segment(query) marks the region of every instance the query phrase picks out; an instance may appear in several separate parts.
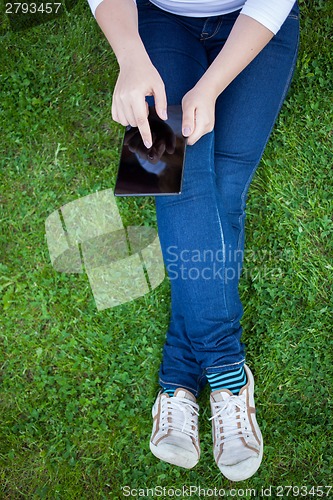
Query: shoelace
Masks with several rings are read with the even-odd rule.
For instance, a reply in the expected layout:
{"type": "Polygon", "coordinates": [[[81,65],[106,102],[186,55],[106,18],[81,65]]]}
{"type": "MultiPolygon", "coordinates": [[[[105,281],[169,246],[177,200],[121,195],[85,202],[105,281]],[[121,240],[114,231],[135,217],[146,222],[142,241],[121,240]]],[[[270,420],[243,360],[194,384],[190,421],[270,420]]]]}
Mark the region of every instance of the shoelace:
{"type": "Polygon", "coordinates": [[[194,419],[195,415],[199,416],[199,407],[196,403],[192,402],[185,398],[178,398],[173,397],[169,398],[162,398],[162,406],[161,413],[162,415],[161,419],[162,427],[167,426],[171,429],[181,432],[193,437],[196,437],[197,431],[197,424],[194,419]],[[172,417],[172,421],[168,423],[168,417],[172,417]]]}
{"type": "Polygon", "coordinates": [[[228,441],[245,437],[249,438],[253,432],[249,423],[247,415],[245,397],[239,396],[231,396],[225,401],[213,403],[216,414],[208,419],[218,421],[215,425],[216,429],[217,439],[222,441],[222,443],[228,441]],[[221,435],[221,426],[223,426],[223,435],[221,435]],[[240,411],[240,413],[236,413],[237,407],[240,411]],[[238,427],[237,423],[240,423],[242,427],[238,427]]]}

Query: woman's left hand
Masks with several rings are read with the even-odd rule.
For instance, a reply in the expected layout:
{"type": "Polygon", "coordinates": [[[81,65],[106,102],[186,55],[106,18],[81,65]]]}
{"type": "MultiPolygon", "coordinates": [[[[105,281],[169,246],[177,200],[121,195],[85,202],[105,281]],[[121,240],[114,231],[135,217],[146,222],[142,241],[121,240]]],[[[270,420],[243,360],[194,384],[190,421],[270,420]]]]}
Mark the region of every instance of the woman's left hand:
{"type": "Polygon", "coordinates": [[[182,126],[182,131],[184,136],[188,137],[188,144],[192,145],[200,139],[204,135],[213,130],[215,121],[215,105],[217,96],[208,90],[207,85],[202,85],[200,81],[182,98],[183,119],[182,126]]]}

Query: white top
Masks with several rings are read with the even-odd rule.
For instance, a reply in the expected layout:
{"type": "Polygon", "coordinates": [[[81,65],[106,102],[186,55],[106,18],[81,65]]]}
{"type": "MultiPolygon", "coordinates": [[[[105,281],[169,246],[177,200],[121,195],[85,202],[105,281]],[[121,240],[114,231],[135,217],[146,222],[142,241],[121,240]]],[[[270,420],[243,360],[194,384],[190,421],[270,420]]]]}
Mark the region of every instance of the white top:
{"type": "MultiPolygon", "coordinates": [[[[241,13],[246,15],[256,20],[262,24],[275,34],[277,33],[293,7],[295,0],[151,0],[151,2],[162,9],[175,14],[192,17],[206,17],[226,14],[241,9],[241,13]]],[[[91,9],[94,15],[97,7],[103,0],[88,0],[91,9]]]]}

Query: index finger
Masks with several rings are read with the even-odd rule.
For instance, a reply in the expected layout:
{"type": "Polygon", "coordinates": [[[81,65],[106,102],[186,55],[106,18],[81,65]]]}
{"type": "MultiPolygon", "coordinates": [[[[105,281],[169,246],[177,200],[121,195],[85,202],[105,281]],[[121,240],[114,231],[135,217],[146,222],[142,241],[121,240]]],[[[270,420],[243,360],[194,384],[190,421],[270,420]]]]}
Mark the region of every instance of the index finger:
{"type": "Polygon", "coordinates": [[[136,125],[138,128],[144,144],[147,149],[152,148],[152,136],[148,120],[148,104],[145,100],[144,102],[138,102],[133,108],[133,113],[136,121],[136,125]]]}

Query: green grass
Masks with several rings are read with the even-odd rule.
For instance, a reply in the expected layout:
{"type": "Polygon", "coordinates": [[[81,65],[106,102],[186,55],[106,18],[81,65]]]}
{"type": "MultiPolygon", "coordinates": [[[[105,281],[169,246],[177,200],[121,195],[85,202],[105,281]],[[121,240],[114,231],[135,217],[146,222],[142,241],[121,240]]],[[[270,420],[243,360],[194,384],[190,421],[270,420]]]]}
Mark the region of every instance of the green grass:
{"type": "MultiPolygon", "coordinates": [[[[1,206],[0,263],[1,318],[0,341],[0,499],[84,499],[123,498],[122,485],[137,488],[197,486],[204,488],[245,489],[284,485],[330,485],[332,470],[332,398],[333,308],[332,91],[332,2],[317,1],[302,3],[302,40],[298,66],[293,85],[250,191],[247,222],[247,259],[240,287],[245,310],[243,322],[248,361],[256,376],[257,409],[266,444],[264,461],[258,473],[249,480],[235,485],[222,478],[212,459],[207,390],[200,398],[203,410],[201,417],[202,458],[194,470],[186,471],[158,461],[149,452],[151,406],[157,392],[157,373],[169,312],[169,287],[166,281],[149,295],[118,307],[97,312],[86,275],[58,274],[50,264],[44,229],[46,217],[60,206],[82,196],[113,187],[123,130],[110,119],[112,89],[117,75],[117,64],[84,1],[60,17],[28,30],[12,32],[5,17],[1,33],[1,141],[0,202],[1,206]]],[[[154,207],[151,198],[118,199],[124,225],[156,225],[154,207]]]]}

